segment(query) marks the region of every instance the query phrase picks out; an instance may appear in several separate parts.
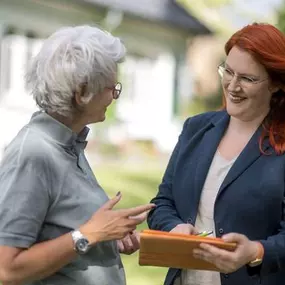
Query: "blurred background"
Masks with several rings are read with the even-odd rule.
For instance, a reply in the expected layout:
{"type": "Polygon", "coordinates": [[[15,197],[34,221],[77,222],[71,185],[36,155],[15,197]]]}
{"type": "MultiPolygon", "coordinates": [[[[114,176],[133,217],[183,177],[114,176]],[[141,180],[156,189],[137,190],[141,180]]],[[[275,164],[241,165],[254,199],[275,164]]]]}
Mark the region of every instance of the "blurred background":
{"type": "MultiPolygon", "coordinates": [[[[44,39],[57,29],[63,26],[87,24],[99,26],[121,38],[128,50],[128,56],[119,69],[119,80],[123,85],[123,91],[119,100],[109,107],[106,121],[92,126],[87,149],[87,155],[97,178],[110,197],[119,191],[124,195],[119,207],[128,207],[148,202],[155,195],[168,160],[186,118],[205,111],[220,108],[222,101],[221,87],[216,68],[225,58],[223,47],[227,39],[238,29],[252,22],[266,22],[276,25],[283,31],[285,30],[285,5],[283,0],[100,0],[0,0],[0,160],[5,148],[22,126],[28,122],[32,113],[37,109],[25,86],[24,75],[30,60],[39,50],[44,39]]],[[[128,285],[162,285],[166,268],[139,267],[138,262],[138,253],[130,256],[123,256],[126,272],[128,285]]],[[[148,227],[144,223],[138,230],[148,227]]]]}

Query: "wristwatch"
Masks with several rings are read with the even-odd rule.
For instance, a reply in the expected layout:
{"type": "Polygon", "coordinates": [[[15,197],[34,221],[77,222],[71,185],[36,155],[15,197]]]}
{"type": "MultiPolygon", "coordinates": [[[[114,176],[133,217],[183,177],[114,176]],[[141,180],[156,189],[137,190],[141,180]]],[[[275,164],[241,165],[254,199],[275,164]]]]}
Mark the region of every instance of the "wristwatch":
{"type": "Polygon", "coordinates": [[[262,264],[264,254],[264,250],[263,246],[259,241],[258,244],[258,251],[256,259],[248,263],[249,266],[251,267],[255,267],[261,264],[262,264]]]}
{"type": "Polygon", "coordinates": [[[90,248],[90,245],[88,239],[85,237],[83,235],[79,230],[75,230],[71,232],[71,234],[73,241],[74,245],[74,249],[77,253],[82,255],[87,253],[90,248]]]}

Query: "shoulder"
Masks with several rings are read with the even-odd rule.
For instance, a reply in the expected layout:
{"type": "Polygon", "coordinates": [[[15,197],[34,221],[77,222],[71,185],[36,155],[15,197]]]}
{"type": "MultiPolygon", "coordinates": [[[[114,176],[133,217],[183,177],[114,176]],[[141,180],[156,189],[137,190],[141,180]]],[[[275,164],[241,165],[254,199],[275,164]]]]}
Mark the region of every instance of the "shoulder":
{"type": "Polygon", "coordinates": [[[4,154],[2,165],[6,164],[16,166],[32,165],[35,167],[42,167],[46,166],[51,162],[52,146],[50,143],[37,133],[27,125],[20,130],[20,131],[12,141],[7,147],[4,154]]]}
{"type": "Polygon", "coordinates": [[[198,124],[204,123],[208,124],[211,120],[215,121],[218,120],[223,117],[226,112],[225,110],[220,110],[222,111],[212,111],[203,113],[187,118],[185,122],[187,125],[191,124],[195,124],[200,123],[198,124]]]}
{"type": "Polygon", "coordinates": [[[197,128],[197,130],[207,125],[208,123],[217,121],[223,117],[226,113],[225,109],[220,111],[214,111],[202,113],[191,117],[187,118],[184,124],[183,131],[196,130],[197,128]]]}

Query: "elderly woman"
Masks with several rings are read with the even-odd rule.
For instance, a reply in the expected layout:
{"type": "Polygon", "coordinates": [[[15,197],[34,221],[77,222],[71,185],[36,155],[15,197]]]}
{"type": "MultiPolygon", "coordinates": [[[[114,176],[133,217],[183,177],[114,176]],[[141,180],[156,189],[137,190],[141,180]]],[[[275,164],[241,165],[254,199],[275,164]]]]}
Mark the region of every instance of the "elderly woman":
{"type": "Polygon", "coordinates": [[[4,284],[43,284],[118,285],[125,284],[125,277],[119,254],[117,241],[121,239],[119,246],[121,252],[131,253],[138,248],[139,242],[134,231],[137,225],[145,219],[145,213],[154,206],[150,204],[128,209],[112,210],[119,201],[121,194],[110,200],[98,183],[84,155],[88,131],[87,124],[104,121],[107,108],[121,94],[121,84],[116,82],[117,64],[124,58],[125,48],[119,39],[97,28],[85,26],[71,28],[65,28],[58,31],[45,41],[41,50],[34,60],[28,73],[27,80],[34,98],[41,110],[33,115],[30,122],[22,129],[7,148],[0,170],[0,279],[4,284]]]}

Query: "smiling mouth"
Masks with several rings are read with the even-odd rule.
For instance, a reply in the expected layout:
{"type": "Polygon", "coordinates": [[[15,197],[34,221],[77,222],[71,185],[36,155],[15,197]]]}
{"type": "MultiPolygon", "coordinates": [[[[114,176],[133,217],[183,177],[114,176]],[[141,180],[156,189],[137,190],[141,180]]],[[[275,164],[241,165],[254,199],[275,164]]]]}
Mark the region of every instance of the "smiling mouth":
{"type": "Polygon", "coordinates": [[[235,95],[231,93],[228,94],[228,95],[231,102],[235,103],[236,104],[240,103],[246,100],[247,98],[235,95]]]}

